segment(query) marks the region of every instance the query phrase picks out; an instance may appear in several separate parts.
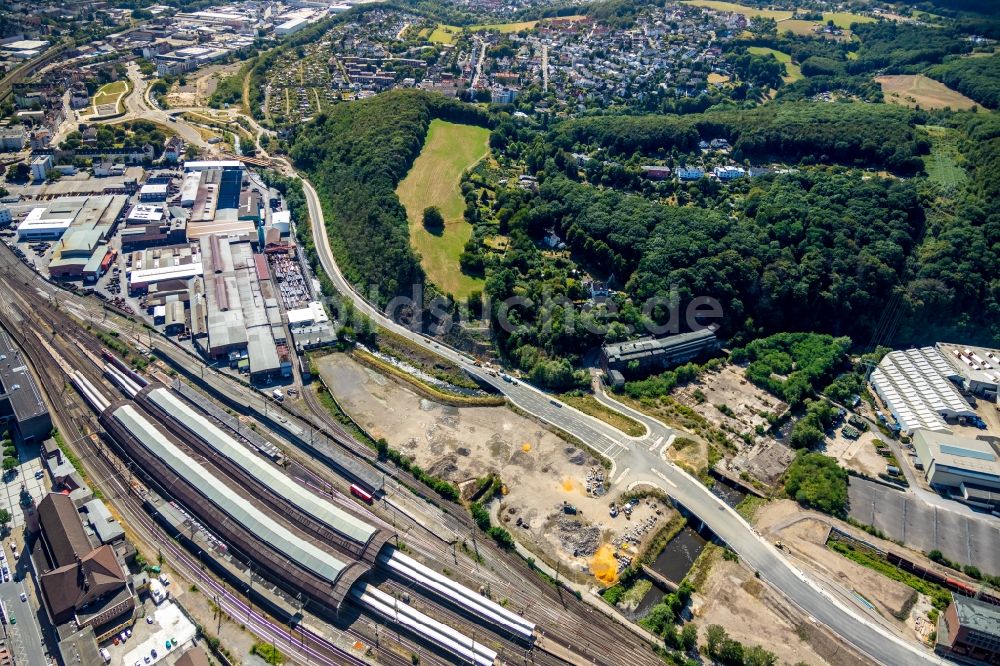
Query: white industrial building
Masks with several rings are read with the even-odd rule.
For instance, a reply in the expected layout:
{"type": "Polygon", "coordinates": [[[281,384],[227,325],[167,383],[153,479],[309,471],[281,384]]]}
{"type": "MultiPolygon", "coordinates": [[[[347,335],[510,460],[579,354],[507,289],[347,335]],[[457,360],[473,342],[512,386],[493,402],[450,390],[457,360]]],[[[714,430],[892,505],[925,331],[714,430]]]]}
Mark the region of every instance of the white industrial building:
{"type": "Polygon", "coordinates": [[[952,432],[947,421],[971,419],[977,416],[967,400],[960,394],[952,380],[958,375],[941,353],[933,347],[889,352],[870,376],[872,387],[888,408],[903,434],[909,434],[919,429],[945,433],[952,432]]]}
{"type": "Polygon", "coordinates": [[[285,210],[283,211],[276,211],[271,214],[271,226],[279,231],[282,236],[286,236],[290,234],[291,216],[290,211],[285,210]]]}
{"type": "Polygon", "coordinates": [[[303,29],[308,26],[309,22],[307,19],[301,18],[293,18],[276,26],[274,31],[276,36],[282,37],[293,34],[303,29]]]}
{"type": "Polygon", "coordinates": [[[927,482],[937,490],[947,492],[967,503],[988,510],[1000,510],[1000,454],[989,441],[943,433],[918,430],[913,433],[913,444],[927,482]]]}
{"type": "Polygon", "coordinates": [[[994,401],[998,401],[998,388],[1000,388],[1000,350],[978,347],[945,343],[939,343],[935,346],[957,373],[961,385],[968,391],[986,399],[994,401]]]}
{"type": "Polygon", "coordinates": [[[133,205],[126,217],[126,225],[149,225],[158,224],[163,220],[164,214],[163,206],[140,204],[133,205]]]}
{"type": "Polygon", "coordinates": [[[296,309],[288,310],[286,314],[288,321],[289,327],[305,327],[329,322],[329,318],[323,305],[317,301],[312,301],[305,307],[296,309]]]}
{"type": "Polygon", "coordinates": [[[60,238],[73,222],[75,215],[46,217],[48,209],[40,207],[32,209],[21,223],[17,226],[18,242],[41,240],[52,240],[60,238]]]}

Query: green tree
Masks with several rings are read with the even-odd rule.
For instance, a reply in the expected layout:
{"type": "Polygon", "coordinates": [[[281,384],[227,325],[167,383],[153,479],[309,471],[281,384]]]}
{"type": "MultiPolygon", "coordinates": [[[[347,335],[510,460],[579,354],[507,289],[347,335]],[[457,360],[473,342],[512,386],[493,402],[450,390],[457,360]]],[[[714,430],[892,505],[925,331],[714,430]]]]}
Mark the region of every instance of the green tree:
{"type": "Polygon", "coordinates": [[[789,442],[792,447],[796,449],[810,449],[815,447],[822,443],[824,439],[824,433],[809,420],[804,418],[799,420],[794,424],[789,438],[789,442]]]}
{"type": "Polygon", "coordinates": [[[753,646],[746,649],[744,655],[744,662],[745,666],[775,666],[777,659],[776,655],[765,649],[760,646],[753,646]]]}
{"type": "Polygon", "coordinates": [[[807,508],[812,508],[836,516],[845,516],[848,500],[848,473],[839,466],[834,458],[813,452],[799,451],[786,473],[785,482],[785,490],[788,495],[807,508]]]}
{"type": "Polygon", "coordinates": [[[710,657],[715,658],[720,654],[721,647],[728,637],[728,634],[722,626],[713,624],[708,626],[706,632],[706,649],[710,657]]]}
{"type": "Polygon", "coordinates": [[[719,662],[725,666],[744,666],[744,647],[740,642],[730,638],[726,638],[722,643],[719,649],[718,658],[719,662]]]}
{"type": "Polygon", "coordinates": [[[12,517],[11,513],[8,509],[4,508],[0,508],[0,531],[6,532],[7,526],[11,521],[12,517]]]}
{"type": "Polygon", "coordinates": [[[17,467],[17,461],[13,458],[9,457],[5,457],[3,461],[2,466],[5,471],[9,471],[17,467]]]}
{"type": "Polygon", "coordinates": [[[696,625],[692,623],[688,623],[683,628],[681,632],[681,643],[685,651],[690,652],[694,650],[697,644],[698,633],[696,625]]]}
{"type": "Polygon", "coordinates": [[[436,206],[429,206],[424,209],[423,214],[423,224],[430,232],[440,232],[444,227],[444,219],[439,208],[436,206]]]}
{"type": "Polygon", "coordinates": [[[7,180],[11,182],[26,182],[30,175],[30,168],[22,162],[18,162],[9,166],[6,173],[7,180]]]}

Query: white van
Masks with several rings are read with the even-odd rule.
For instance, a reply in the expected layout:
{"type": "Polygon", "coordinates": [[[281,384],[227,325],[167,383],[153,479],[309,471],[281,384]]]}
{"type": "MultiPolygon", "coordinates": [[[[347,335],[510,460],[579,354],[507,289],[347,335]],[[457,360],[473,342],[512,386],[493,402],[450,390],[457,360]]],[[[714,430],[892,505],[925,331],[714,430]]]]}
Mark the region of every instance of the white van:
{"type": "Polygon", "coordinates": [[[112,658],[110,652],[105,648],[101,648],[100,654],[103,659],[105,663],[110,663],[112,658]]]}

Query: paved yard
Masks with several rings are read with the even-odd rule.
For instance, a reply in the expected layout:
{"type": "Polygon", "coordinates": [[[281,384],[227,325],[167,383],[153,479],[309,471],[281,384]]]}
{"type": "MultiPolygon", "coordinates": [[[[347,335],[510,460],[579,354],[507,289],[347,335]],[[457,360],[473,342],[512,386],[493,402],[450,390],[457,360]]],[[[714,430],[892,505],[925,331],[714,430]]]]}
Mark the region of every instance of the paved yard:
{"type": "Polygon", "coordinates": [[[986,573],[1000,575],[1000,562],[996,555],[1000,550],[1000,520],[986,515],[967,516],[924,504],[914,496],[862,479],[852,478],[849,486],[850,516],[862,523],[875,526],[888,536],[924,552],[938,549],[948,558],[962,564],[974,564],[986,573]]]}
{"type": "Polygon", "coordinates": [[[19,447],[21,464],[16,469],[16,474],[12,471],[3,475],[0,490],[0,507],[9,510],[12,517],[10,527],[11,531],[21,527],[25,524],[23,509],[20,505],[20,496],[23,485],[25,491],[29,492],[36,503],[40,501],[49,490],[49,481],[46,474],[39,479],[35,478],[36,473],[43,470],[37,447],[33,447],[33,452],[26,451],[24,447],[19,447]]]}

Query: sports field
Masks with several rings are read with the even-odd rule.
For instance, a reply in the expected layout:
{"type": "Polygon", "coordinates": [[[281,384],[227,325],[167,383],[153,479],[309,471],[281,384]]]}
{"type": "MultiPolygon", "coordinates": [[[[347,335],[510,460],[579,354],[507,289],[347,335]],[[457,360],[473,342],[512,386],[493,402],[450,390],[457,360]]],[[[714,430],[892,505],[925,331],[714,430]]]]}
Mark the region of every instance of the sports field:
{"type": "Polygon", "coordinates": [[[483,287],[483,280],[463,274],[459,267],[459,257],[472,233],[472,227],[463,218],[465,204],[460,188],[462,174],[481,160],[488,152],[489,129],[434,120],[431,124],[422,150],[405,178],[398,186],[396,191],[407,212],[411,244],[421,257],[421,263],[431,282],[444,292],[462,298],[483,287]],[[430,206],[438,206],[446,223],[442,234],[436,235],[426,230],[422,222],[423,210],[430,206]]]}
{"type": "Polygon", "coordinates": [[[108,115],[112,113],[123,111],[121,100],[128,91],[129,87],[127,81],[116,81],[102,86],[95,94],[92,101],[92,105],[95,114],[108,115]],[[104,110],[99,107],[109,107],[104,110]],[[114,107],[113,112],[110,107],[114,107]]]}
{"type": "Polygon", "coordinates": [[[919,106],[924,109],[941,109],[948,107],[954,110],[970,109],[976,106],[975,102],[967,97],[937,81],[921,74],[915,75],[889,75],[876,77],[875,81],[880,84],[886,101],[897,104],[910,107],[919,106]]]}
{"type": "Polygon", "coordinates": [[[791,62],[791,56],[787,53],[770,48],[764,47],[748,47],[748,52],[758,55],[762,55],[771,54],[780,62],[785,64],[786,74],[784,78],[785,83],[792,83],[803,78],[800,67],[798,65],[791,62]]]}

